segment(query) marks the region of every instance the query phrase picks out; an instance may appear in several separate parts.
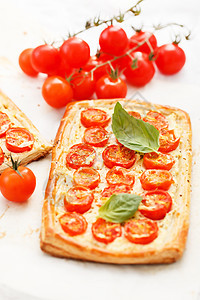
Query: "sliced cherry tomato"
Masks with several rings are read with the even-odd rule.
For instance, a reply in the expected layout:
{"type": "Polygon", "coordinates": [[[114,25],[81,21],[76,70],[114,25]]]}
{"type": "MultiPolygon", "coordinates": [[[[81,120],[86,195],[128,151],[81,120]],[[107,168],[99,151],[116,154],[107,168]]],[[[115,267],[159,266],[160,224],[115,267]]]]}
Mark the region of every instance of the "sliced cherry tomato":
{"type": "Polygon", "coordinates": [[[0,148],[0,165],[2,165],[4,161],[4,153],[1,147],[0,148]]]}
{"type": "Polygon", "coordinates": [[[146,217],[153,220],[160,220],[164,218],[167,213],[171,210],[172,204],[172,199],[168,192],[160,190],[155,190],[153,191],[147,192],[144,196],[140,206],[139,211],[146,217]]]}
{"type": "Polygon", "coordinates": [[[145,53],[139,52],[135,52],[130,55],[133,57],[133,60],[128,64],[126,69],[124,70],[124,74],[128,82],[134,86],[139,87],[141,87],[145,85],[150,82],[154,75],[155,71],[154,65],[153,65],[152,61],[150,61],[147,54],[145,53]]]}
{"type": "Polygon", "coordinates": [[[143,118],[143,121],[147,122],[154,126],[157,130],[160,130],[164,128],[168,128],[169,124],[165,116],[162,114],[158,112],[154,111],[149,111],[146,116],[147,117],[143,118]]]}
{"type": "Polygon", "coordinates": [[[74,145],[70,148],[66,157],[66,161],[68,166],[74,169],[77,169],[81,167],[90,167],[93,165],[96,155],[95,150],[90,146],[86,144],[82,143],[74,145]]]}
{"type": "Polygon", "coordinates": [[[176,149],[178,147],[180,140],[180,138],[176,138],[174,132],[174,130],[169,130],[163,129],[160,133],[159,138],[160,148],[159,146],[159,151],[163,153],[167,153],[172,151],[176,149]]]}
{"type": "Polygon", "coordinates": [[[66,104],[72,100],[73,96],[73,92],[71,87],[67,80],[59,76],[50,76],[45,80],[43,85],[42,88],[42,93],[43,97],[47,103],[51,106],[55,108],[60,108],[66,106],[66,104]]]}
{"type": "Polygon", "coordinates": [[[44,44],[46,45],[41,45],[35,48],[32,53],[31,59],[31,63],[34,69],[39,72],[49,74],[54,74],[60,63],[60,54],[58,49],[50,45],[44,44]]]}
{"type": "Polygon", "coordinates": [[[135,180],[135,176],[126,169],[121,167],[116,166],[111,169],[111,171],[110,169],[106,175],[106,179],[109,185],[120,184],[132,186],[134,184],[135,180]]]}
{"type": "Polygon", "coordinates": [[[82,111],[81,114],[81,122],[85,127],[98,126],[104,127],[107,126],[110,120],[110,118],[106,112],[102,110],[98,109],[91,108],[87,108],[87,109],[82,111]]]}
{"type": "Polygon", "coordinates": [[[177,44],[173,43],[171,44],[166,44],[159,47],[157,51],[157,55],[156,64],[160,72],[166,75],[171,75],[176,73],[180,71],[184,65],[186,60],[186,57],[184,51],[177,44]]]}
{"type": "Polygon", "coordinates": [[[0,138],[4,136],[5,136],[6,132],[11,126],[11,122],[7,114],[2,112],[0,112],[0,138]]]}
{"type": "Polygon", "coordinates": [[[140,178],[141,183],[144,190],[148,190],[159,189],[168,190],[173,182],[173,180],[172,176],[170,172],[166,170],[158,170],[150,169],[143,172],[140,178]]]}
{"type": "Polygon", "coordinates": [[[109,168],[113,168],[115,166],[120,166],[126,168],[130,168],[135,162],[135,152],[121,145],[110,145],[106,147],[102,154],[102,157],[106,166],[109,168]]]}
{"type": "Polygon", "coordinates": [[[95,223],[92,224],[92,233],[95,239],[100,242],[107,244],[113,242],[116,238],[121,236],[122,232],[121,225],[119,224],[105,221],[104,219],[98,218],[95,223]]]}
{"type": "Polygon", "coordinates": [[[95,81],[91,79],[91,75],[83,71],[81,71],[73,74],[72,78],[70,81],[71,86],[73,90],[73,98],[76,100],[81,100],[90,99],[92,96],[95,90],[95,81]]]}
{"type": "Polygon", "coordinates": [[[125,98],[127,93],[127,86],[125,82],[121,77],[117,77],[107,74],[102,77],[96,82],[96,86],[95,91],[98,99],[104,99],[121,98],[125,98]]]}
{"type": "Polygon", "coordinates": [[[121,55],[128,46],[129,41],[125,31],[120,27],[111,25],[112,26],[109,26],[101,32],[99,39],[99,43],[101,48],[103,52],[111,54],[117,56],[121,55]]]}
{"type": "Polygon", "coordinates": [[[139,43],[143,42],[147,39],[150,45],[150,47],[147,42],[146,42],[137,48],[136,51],[144,52],[145,53],[149,54],[154,50],[157,48],[157,42],[156,38],[154,34],[150,32],[146,32],[141,31],[137,32],[129,39],[129,46],[131,49],[136,47],[139,43]]]}
{"type": "Polygon", "coordinates": [[[88,44],[83,40],[79,38],[75,37],[72,37],[68,39],[61,45],[60,50],[61,57],[72,67],[76,68],[80,68],[84,66],[88,61],[90,57],[90,48],[88,44]]]}
{"type": "Polygon", "coordinates": [[[7,129],[6,136],[6,146],[9,151],[17,153],[21,153],[26,151],[30,151],[33,147],[34,142],[34,138],[33,136],[27,129],[19,127],[15,127],[8,130],[7,129]]]}
{"type": "Polygon", "coordinates": [[[146,219],[131,219],[125,223],[124,229],[125,233],[125,237],[131,242],[137,244],[148,244],[152,242],[153,240],[157,238],[158,234],[158,226],[156,222],[146,219]]]}
{"type": "Polygon", "coordinates": [[[8,200],[14,202],[23,202],[29,199],[33,192],[34,192],[36,185],[36,178],[34,174],[29,168],[21,166],[17,166],[16,161],[15,164],[12,168],[8,168],[4,170],[0,177],[0,190],[4,197],[8,200]]]}
{"type": "Polygon", "coordinates": [[[78,186],[71,188],[68,190],[64,199],[64,205],[67,210],[71,212],[75,211],[76,212],[83,214],[84,213],[90,209],[94,198],[93,194],[88,188],[81,186],[78,186]]]}
{"type": "Polygon", "coordinates": [[[134,118],[141,119],[141,117],[140,113],[139,113],[135,111],[128,111],[129,115],[133,116],[134,118]]]}
{"type": "Polygon", "coordinates": [[[115,185],[111,185],[108,187],[104,188],[103,192],[101,194],[102,197],[110,197],[114,194],[127,193],[131,193],[131,189],[132,187],[127,185],[121,184],[113,184],[115,185]]]}
{"type": "Polygon", "coordinates": [[[109,65],[110,64],[104,64],[106,65],[98,66],[104,63],[106,62],[100,59],[102,58],[98,58],[95,54],[95,56],[91,56],[89,60],[85,66],[83,68],[84,71],[88,72],[97,67],[94,71],[93,73],[95,81],[96,81],[101,77],[109,73],[110,73],[111,69],[109,65]]]}
{"type": "Polygon", "coordinates": [[[96,188],[99,184],[100,180],[100,176],[97,170],[94,169],[90,167],[82,167],[75,171],[73,177],[75,184],[87,187],[88,188],[92,189],[96,188]]]}
{"type": "Polygon", "coordinates": [[[30,76],[35,77],[38,75],[38,71],[37,71],[34,69],[31,61],[32,53],[34,49],[33,48],[30,48],[23,50],[19,56],[19,65],[22,70],[25,74],[30,76]]]}
{"type": "Polygon", "coordinates": [[[109,135],[107,131],[104,128],[97,126],[93,127],[90,127],[85,130],[84,137],[84,142],[90,144],[91,146],[100,147],[104,147],[107,143],[109,139],[109,135]]]}
{"type": "Polygon", "coordinates": [[[159,169],[170,170],[173,166],[175,162],[175,159],[169,154],[164,154],[160,153],[158,154],[154,152],[150,153],[146,153],[143,158],[144,166],[148,169],[159,169]]]}
{"type": "Polygon", "coordinates": [[[82,234],[86,231],[87,227],[87,222],[85,218],[81,215],[75,212],[67,212],[59,218],[59,221],[61,226],[63,230],[71,236],[79,235],[82,234]]]}

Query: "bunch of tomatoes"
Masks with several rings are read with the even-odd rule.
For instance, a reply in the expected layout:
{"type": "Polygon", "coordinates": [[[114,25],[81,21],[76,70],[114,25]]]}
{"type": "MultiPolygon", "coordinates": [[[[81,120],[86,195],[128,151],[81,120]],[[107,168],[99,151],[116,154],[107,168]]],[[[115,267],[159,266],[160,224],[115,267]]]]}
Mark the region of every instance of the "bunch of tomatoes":
{"type": "Polygon", "coordinates": [[[152,80],[155,73],[155,64],[160,72],[166,75],[171,75],[180,71],[184,65],[186,59],[184,51],[175,42],[158,47],[156,38],[153,33],[145,31],[136,31],[134,35],[128,38],[126,33],[121,27],[114,25],[110,25],[101,32],[99,39],[99,43],[100,49],[96,55],[91,56],[89,45],[83,40],[75,36],[66,39],[58,49],[52,45],[44,44],[34,48],[25,49],[19,56],[19,64],[22,70],[29,76],[36,76],[40,73],[46,73],[47,77],[44,82],[42,88],[42,95],[46,102],[53,107],[58,108],[63,107],[72,100],[79,100],[90,99],[95,93],[97,98],[101,99],[110,98],[124,98],[127,93],[127,83],[137,87],[142,87],[152,80]]]}

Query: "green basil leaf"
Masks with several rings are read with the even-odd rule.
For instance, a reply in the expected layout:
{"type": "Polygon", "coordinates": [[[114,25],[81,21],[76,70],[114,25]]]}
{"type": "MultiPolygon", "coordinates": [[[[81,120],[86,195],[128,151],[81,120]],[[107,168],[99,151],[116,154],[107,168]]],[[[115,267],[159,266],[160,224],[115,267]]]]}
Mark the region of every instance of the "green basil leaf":
{"type": "Polygon", "coordinates": [[[157,152],[159,145],[159,131],[152,125],[147,122],[145,122],[130,115],[124,110],[119,102],[117,102],[114,109],[114,113],[112,117],[112,129],[114,134],[118,141],[129,149],[144,153],[157,152]]]}
{"type": "Polygon", "coordinates": [[[127,220],[133,216],[137,210],[142,199],[142,197],[134,194],[121,193],[119,194],[113,194],[99,209],[99,217],[111,222],[117,223],[121,223],[127,220]]]}

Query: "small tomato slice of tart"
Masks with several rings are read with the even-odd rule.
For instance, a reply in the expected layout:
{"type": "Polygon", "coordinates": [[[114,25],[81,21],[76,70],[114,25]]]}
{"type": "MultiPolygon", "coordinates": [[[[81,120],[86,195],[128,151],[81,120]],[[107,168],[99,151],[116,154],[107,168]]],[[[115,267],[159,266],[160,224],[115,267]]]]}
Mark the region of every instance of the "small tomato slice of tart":
{"type": "Polygon", "coordinates": [[[128,221],[127,221],[124,226],[125,236],[130,242],[137,244],[148,244],[152,242],[158,235],[158,226],[156,222],[146,219],[132,219],[128,221]]]}
{"type": "Polygon", "coordinates": [[[107,172],[106,176],[106,180],[109,185],[122,184],[131,186],[133,185],[135,181],[135,177],[131,172],[126,169],[122,167],[115,166],[107,172]]]}
{"type": "Polygon", "coordinates": [[[11,126],[11,122],[7,114],[2,112],[0,112],[0,138],[5,136],[6,132],[11,126]]]}
{"type": "Polygon", "coordinates": [[[59,218],[59,221],[61,226],[63,230],[71,236],[79,235],[84,233],[86,231],[87,227],[87,222],[85,218],[81,215],[75,212],[67,212],[59,218]]]}
{"type": "Polygon", "coordinates": [[[171,173],[167,170],[160,170],[154,169],[150,169],[143,172],[140,178],[141,183],[144,190],[152,190],[157,189],[168,190],[173,182],[173,179],[171,173]]]}
{"type": "Polygon", "coordinates": [[[146,153],[143,158],[143,162],[146,169],[159,169],[170,170],[173,166],[175,163],[175,159],[169,154],[157,153],[154,152],[150,153],[146,153]]]}
{"type": "Polygon", "coordinates": [[[97,147],[104,147],[107,143],[109,139],[109,135],[107,131],[104,128],[96,126],[94,127],[90,127],[85,130],[84,137],[84,142],[92,146],[97,147]]]}
{"type": "Polygon", "coordinates": [[[95,223],[92,224],[92,231],[93,237],[98,241],[107,244],[113,242],[116,238],[121,236],[122,232],[121,225],[117,223],[114,223],[103,220],[105,219],[98,218],[95,223]]]}
{"type": "Polygon", "coordinates": [[[157,130],[161,130],[163,128],[168,128],[169,126],[169,124],[165,116],[162,114],[158,112],[154,111],[150,111],[145,115],[147,116],[143,118],[143,121],[147,122],[154,126],[157,130]]]}
{"type": "Polygon", "coordinates": [[[110,197],[114,194],[127,193],[131,193],[131,186],[126,185],[122,184],[114,184],[116,185],[111,185],[108,187],[104,188],[103,192],[101,194],[102,197],[110,197]]]}
{"type": "Polygon", "coordinates": [[[83,126],[88,127],[95,126],[99,126],[103,127],[107,126],[110,120],[110,118],[106,112],[102,110],[93,108],[87,108],[81,112],[81,122],[83,126]]]}
{"type": "Polygon", "coordinates": [[[0,165],[2,165],[4,161],[4,153],[1,147],[0,148],[0,165]]]}
{"type": "Polygon", "coordinates": [[[71,188],[68,190],[64,199],[64,205],[67,210],[68,211],[72,212],[74,211],[82,214],[90,209],[94,198],[92,191],[85,187],[81,186],[77,186],[72,188],[71,188]]]}
{"type": "Polygon", "coordinates": [[[104,161],[104,164],[109,168],[113,168],[114,166],[118,166],[126,168],[130,168],[135,162],[136,158],[135,157],[135,152],[121,145],[108,145],[104,150],[102,154],[102,157],[104,161]]]}
{"type": "Polygon", "coordinates": [[[146,217],[153,220],[160,220],[164,218],[167,213],[171,210],[172,204],[172,199],[168,192],[161,190],[156,190],[145,193],[145,194],[139,208],[139,211],[146,217]]]}
{"type": "Polygon", "coordinates": [[[129,115],[130,115],[138,119],[141,119],[141,116],[139,112],[133,111],[128,111],[129,115]]]}
{"type": "Polygon", "coordinates": [[[174,150],[178,147],[180,140],[180,138],[176,138],[175,133],[174,135],[174,130],[170,130],[164,129],[160,132],[159,139],[160,146],[158,150],[163,153],[167,153],[172,151],[174,150]]]}
{"type": "Polygon", "coordinates": [[[78,168],[87,166],[89,167],[93,165],[96,155],[95,150],[89,145],[82,143],[74,145],[70,148],[66,156],[66,162],[68,166],[74,169],[78,169],[78,168]]]}
{"type": "Polygon", "coordinates": [[[92,189],[96,188],[99,184],[100,180],[100,176],[97,170],[94,169],[90,167],[82,167],[80,168],[74,172],[73,177],[75,184],[87,187],[88,188],[92,189]]]}
{"type": "Polygon", "coordinates": [[[33,136],[27,129],[19,127],[11,128],[6,131],[6,146],[9,151],[16,153],[21,153],[26,151],[30,151],[33,147],[34,142],[34,138],[33,136]]]}

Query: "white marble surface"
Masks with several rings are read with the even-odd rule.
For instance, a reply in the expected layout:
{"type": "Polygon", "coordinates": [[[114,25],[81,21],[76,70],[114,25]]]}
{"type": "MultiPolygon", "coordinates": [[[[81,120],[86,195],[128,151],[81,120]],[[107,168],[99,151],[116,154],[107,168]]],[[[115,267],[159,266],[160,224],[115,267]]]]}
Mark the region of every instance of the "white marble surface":
{"type": "MultiPolygon", "coordinates": [[[[138,91],[149,101],[176,106],[184,109],[190,113],[193,130],[193,170],[191,212],[191,223],[186,250],[182,259],[173,265],[143,266],[119,266],[90,263],[54,258],[41,252],[39,245],[39,231],[41,220],[41,211],[44,192],[50,165],[50,157],[31,164],[30,168],[34,171],[37,177],[37,187],[35,193],[27,203],[22,205],[10,203],[0,196],[0,300],[46,300],[113,299],[117,300],[126,299],[157,299],[195,300],[200,299],[200,208],[199,193],[200,171],[200,141],[199,137],[200,119],[200,62],[199,58],[200,48],[200,23],[198,19],[200,15],[200,6],[198,0],[187,1],[183,0],[172,1],[146,0],[142,5],[142,15],[122,25],[130,32],[129,24],[148,24],[173,21],[186,23],[192,30],[193,36],[191,41],[181,43],[187,55],[187,62],[183,70],[175,76],[166,77],[157,73],[151,84],[138,91]]],[[[41,132],[45,136],[50,140],[54,138],[63,110],[55,110],[47,106],[41,95],[42,76],[37,79],[32,79],[22,74],[17,64],[18,55],[24,48],[37,46],[44,39],[59,39],[67,34],[68,30],[76,31],[83,27],[85,20],[100,14],[106,17],[111,16],[119,11],[132,5],[133,1],[100,0],[76,0],[72,1],[64,0],[9,0],[5,1],[1,0],[0,5],[0,88],[8,94],[31,119],[41,132]]],[[[97,36],[101,29],[92,29],[82,35],[90,44],[94,54],[98,41],[97,36]]],[[[170,40],[166,30],[158,36],[159,43],[170,40]]],[[[136,92],[136,89],[129,88],[129,96],[136,92]]]]}

